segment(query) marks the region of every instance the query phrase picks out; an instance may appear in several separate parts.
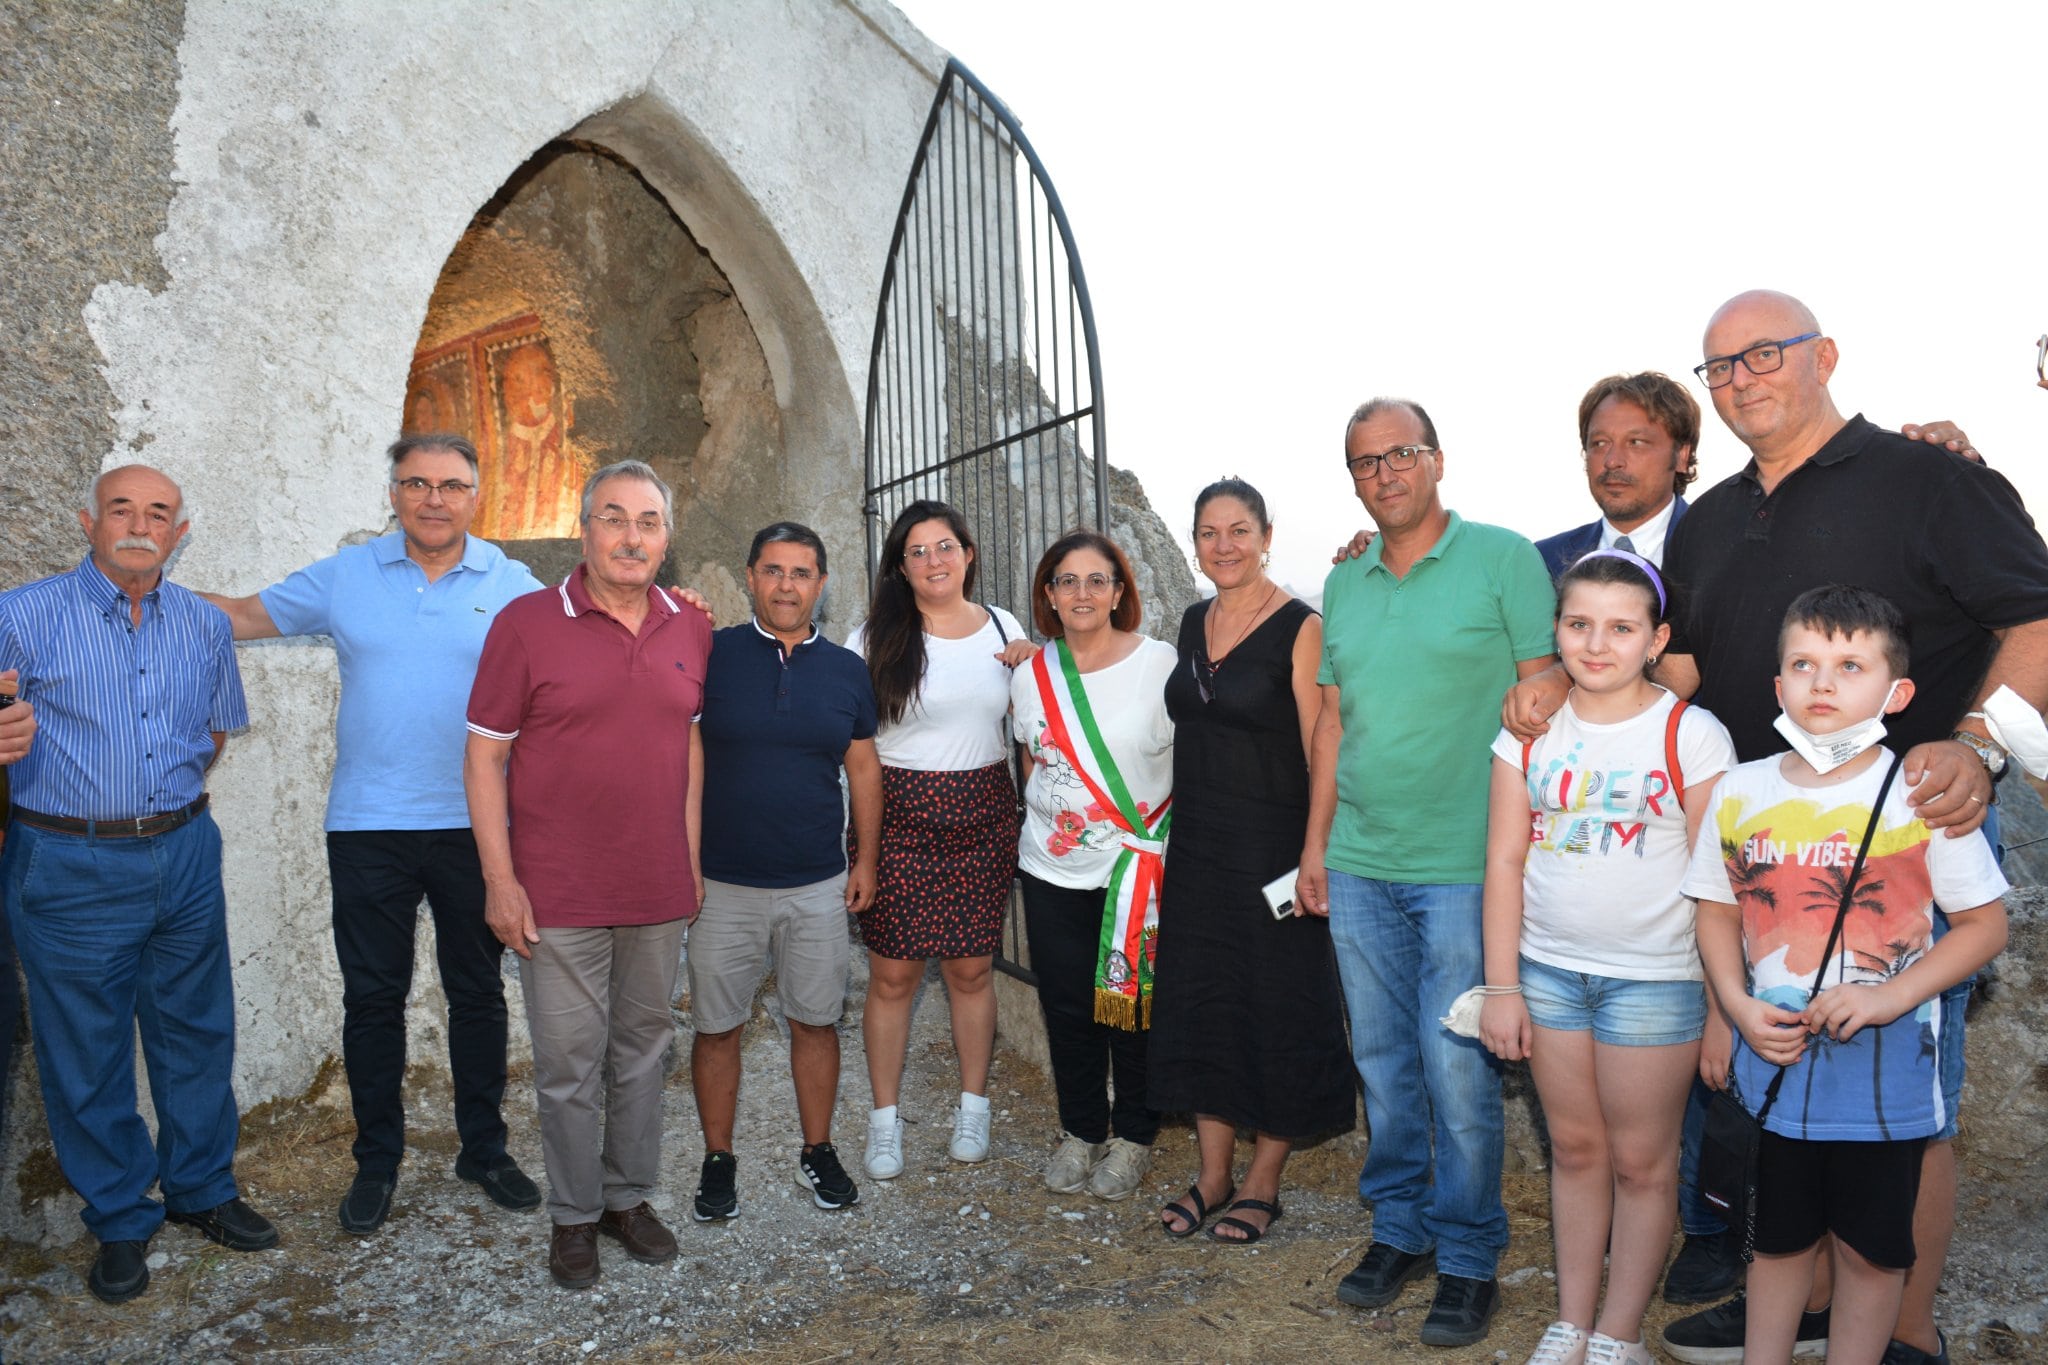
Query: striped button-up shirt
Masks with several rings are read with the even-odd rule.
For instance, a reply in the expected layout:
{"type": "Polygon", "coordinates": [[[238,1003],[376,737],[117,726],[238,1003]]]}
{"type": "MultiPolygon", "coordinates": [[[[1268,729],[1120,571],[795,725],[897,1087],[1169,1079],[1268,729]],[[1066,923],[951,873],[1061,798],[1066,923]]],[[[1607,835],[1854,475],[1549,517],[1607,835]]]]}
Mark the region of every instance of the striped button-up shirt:
{"type": "Polygon", "coordinates": [[[38,730],[30,752],[11,769],[12,799],[22,809],[83,820],[126,820],[177,810],[202,795],[205,769],[215,754],[211,733],[246,727],[248,715],[226,615],[188,591],[163,579],[143,600],[141,625],[132,624],[130,599],[87,557],[77,569],[0,593],[0,669],[19,669],[21,696],[36,707],[38,730]]]}

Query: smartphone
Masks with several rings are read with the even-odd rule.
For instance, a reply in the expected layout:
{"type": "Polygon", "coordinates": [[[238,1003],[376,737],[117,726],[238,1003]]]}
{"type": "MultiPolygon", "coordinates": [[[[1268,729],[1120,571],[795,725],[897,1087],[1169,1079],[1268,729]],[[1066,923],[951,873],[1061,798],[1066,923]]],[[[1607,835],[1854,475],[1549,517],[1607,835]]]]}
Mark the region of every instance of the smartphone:
{"type": "Polygon", "coordinates": [[[1287,872],[1267,883],[1263,888],[1263,894],[1276,920],[1289,917],[1293,914],[1295,888],[1298,875],[1298,868],[1287,872]]]}

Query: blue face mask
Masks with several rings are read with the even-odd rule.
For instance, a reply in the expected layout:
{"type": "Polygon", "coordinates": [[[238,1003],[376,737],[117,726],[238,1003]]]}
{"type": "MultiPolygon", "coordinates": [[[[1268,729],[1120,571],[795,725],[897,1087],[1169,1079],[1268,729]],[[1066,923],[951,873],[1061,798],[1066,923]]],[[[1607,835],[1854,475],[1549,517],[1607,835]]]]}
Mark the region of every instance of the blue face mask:
{"type": "Polygon", "coordinates": [[[1800,756],[1819,773],[1823,775],[1849,762],[1881,741],[1887,732],[1883,720],[1898,686],[1896,679],[1877,715],[1827,735],[1816,734],[1800,726],[1783,710],[1773,726],[1800,756]]]}

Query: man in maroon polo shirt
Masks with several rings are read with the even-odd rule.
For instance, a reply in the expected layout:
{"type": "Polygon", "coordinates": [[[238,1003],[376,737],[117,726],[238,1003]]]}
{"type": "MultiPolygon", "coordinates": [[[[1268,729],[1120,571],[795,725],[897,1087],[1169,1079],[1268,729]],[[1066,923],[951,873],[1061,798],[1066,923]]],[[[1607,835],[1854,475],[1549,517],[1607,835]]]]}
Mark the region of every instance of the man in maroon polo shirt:
{"type": "Polygon", "coordinates": [[[486,919],[499,938],[520,956],[552,1221],[549,1272],[563,1287],[585,1288],[598,1277],[597,1233],[615,1237],[633,1259],[653,1263],[673,1258],[677,1244],[646,1202],[659,1176],[664,1051],[674,1032],[670,1013],[685,925],[702,903],[699,843],[702,763],[697,725],[710,646],[710,624],[654,586],[673,522],[671,492],[649,466],[630,460],[595,471],[584,488],[581,507],[583,561],[562,584],[517,598],[502,609],[486,638],[469,704],[464,783],[486,886],[486,919]]]}

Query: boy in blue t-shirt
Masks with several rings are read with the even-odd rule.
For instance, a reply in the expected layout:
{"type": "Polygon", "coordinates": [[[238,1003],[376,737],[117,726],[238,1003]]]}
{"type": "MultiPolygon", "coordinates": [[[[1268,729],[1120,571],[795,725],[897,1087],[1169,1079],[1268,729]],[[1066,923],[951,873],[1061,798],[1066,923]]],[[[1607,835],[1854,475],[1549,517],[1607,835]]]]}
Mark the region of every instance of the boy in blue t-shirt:
{"type": "Polygon", "coordinates": [[[1907,805],[1904,781],[1892,782],[1832,955],[1822,962],[1841,898],[1893,756],[1879,745],[1884,717],[1911,701],[1905,621],[1893,603],[1864,589],[1832,585],[1804,593],[1788,609],[1780,635],[1779,728],[1793,752],[1737,766],[1721,778],[1702,824],[1683,890],[1698,899],[1697,940],[1709,983],[1736,1034],[1730,1081],[1754,1113],[1780,1065],[1788,1069],[1764,1127],[1753,1262],[1747,1276],[1746,1360],[1789,1360],[1823,1236],[1833,1233],[1839,1250],[1829,1359],[1876,1365],[1886,1348],[1913,1255],[1912,1217],[1925,1143],[1946,1121],[1936,1062],[1941,992],[1982,968],[2006,944],[2005,881],[1982,834],[1935,838],[1907,805]],[[1935,943],[1932,910],[1937,903],[1949,912],[1951,929],[1935,943]]]}

